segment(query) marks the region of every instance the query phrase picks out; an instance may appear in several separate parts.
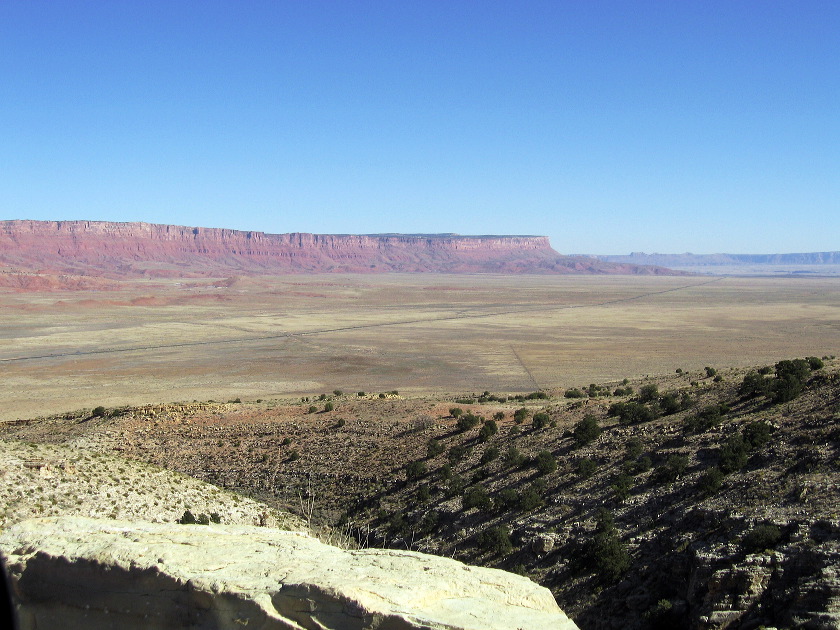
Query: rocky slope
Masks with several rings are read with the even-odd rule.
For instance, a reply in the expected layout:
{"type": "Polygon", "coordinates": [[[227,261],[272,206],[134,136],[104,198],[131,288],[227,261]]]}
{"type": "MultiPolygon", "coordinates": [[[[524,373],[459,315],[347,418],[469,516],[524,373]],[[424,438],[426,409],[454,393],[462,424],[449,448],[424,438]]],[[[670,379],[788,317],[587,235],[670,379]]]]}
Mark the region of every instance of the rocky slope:
{"type": "Polygon", "coordinates": [[[81,282],[79,276],[129,277],[206,276],[235,273],[266,274],[331,272],[556,273],[626,273],[661,274],[670,272],[661,268],[602,262],[592,258],[562,256],[552,249],[547,238],[539,236],[462,236],[451,234],[427,235],[365,235],[267,234],[260,232],[138,223],[120,223],[89,221],[2,221],[0,225],[0,267],[7,268],[0,276],[0,286],[49,288],[51,283],[67,284],[69,288],[81,282]],[[64,276],[60,281],[31,277],[34,271],[40,276],[64,276]]]}
{"type": "Polygon", "coordinates": [[[496,570],[464,566],[456,561],[413,552],[385,550],[345,550],[323,544],[306,534],[248,526],[157,524],[70,517],[29,520],[17,524],[0,534],[0,547],[10,550],[7,559],[22,628],[159,628],[235,628],[249,626],[267,629],[402,630],[420,629],[481,630],[528,628],[534,630],[576,630],[576,626],[558,608],[550,592],[523,577],[496,570]]]}
{"type": "Polygon", "coordinates": [[[666,254],[635,252],[628,255],[596,255],[597,260],[618,264],[659,265],[674,269],[713,275],[757,275],[772,276],[795,275],[830,276],[840,275],[840,251],[775,254],[690,254],[666,254]]]}
{"type": "Polygon", "coordinates": [[[320,400],[269,401],[224,405],[224,409],[177,406],[115,409],[93,418],[89,410],[5,426],[4,434],[34,441],[95,444],[97,448],[156,463],[298,510],[306,519],[321,518],[348,529],[361,545],[418,550],[524,573],[553,591],[560,605],[581,628],[680,628],[714,630],[766,627],[840,628],[840,483],[840,361],[795,362],[797,378],[774,376],[786,362],[760,370],[722,369],[671,375],[514,397],[486,392],[439,400],[335,393],[320,400]],[[456,407],[479,418],[474,426],[449,412],[456,407]],[[587,436],[580,428],[585,419],[596,428],[587,436]]]}

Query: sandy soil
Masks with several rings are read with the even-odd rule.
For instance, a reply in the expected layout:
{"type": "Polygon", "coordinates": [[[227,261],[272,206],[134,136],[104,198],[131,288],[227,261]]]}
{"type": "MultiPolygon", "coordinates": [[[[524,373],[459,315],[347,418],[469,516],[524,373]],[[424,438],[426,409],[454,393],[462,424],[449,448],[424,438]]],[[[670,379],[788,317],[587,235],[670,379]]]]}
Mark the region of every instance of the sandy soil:
{"type": "Polygon", "coordinates": [[[594,277],[407,275],[289,276],[270,278],[230,278],[213,281],[136,281],[105,291],[0,293],[0,420],[16,419],[99,405],[112,406],[184,400],[220,400],[302,396],[331,391],[401,391],[415,394],[466,393],[486,390],[511,392],[577,386],[682,369],[698,370],[707,365],[747,366],[774,362],[781,357],[840,354],[840,278],[744,278],[594,277]]]}

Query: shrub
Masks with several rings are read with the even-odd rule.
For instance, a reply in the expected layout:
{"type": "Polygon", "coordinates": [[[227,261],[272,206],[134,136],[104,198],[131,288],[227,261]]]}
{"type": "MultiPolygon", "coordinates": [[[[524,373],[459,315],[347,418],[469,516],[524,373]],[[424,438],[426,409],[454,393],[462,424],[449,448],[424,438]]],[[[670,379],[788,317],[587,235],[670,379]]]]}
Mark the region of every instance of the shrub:
{"type": "Polygon", "coordinates": [[[633,388],[628,386],[629,387],[621,387],[617,388],[613,391],[614,396],[628,396],[633,394],[633,388]]]}
{"type": "Polygon", "coordinates": [[[196,524],[197,522],[195,517],[190,510],[185,510],[181,518],[176,521],[180,524],[196,524]]]}
{"type": "Polygon", "coordinates": [[[565,398],[583,398],[587,395],[581,390],[577,388],[573,388],[565,390],[564,395],[565,398]]]}
{"type": "Polygon", "coordinates": [[[628,496],[633,484],[633,478],[625,473],[621,472],[615,477],[611,486],[613,493],[613,495],[616,499],[620,503],[627,499],[628,496]]]}
{"type": "Polygon", "coordinates": [[[221,522],[221,518],[219,514],[215,512],[213,512],[209,515],[209,519],[212,523],[216,524],[220,524],[221,522]]]}
{"type": "Polygon", "coordinates": [[[535,459],[535,463],[537,470],[540,475],[544,475],[552,473],[557,470],[557,462],[553,454],[550,451],[544,450],[538,453],[535,459]]]}
{"type": "Polygon", "coordinates": [[[427,467],[425,463],[419,460],[416,460],[408,463],[405,468],[406,470],[406,476],[407,480],[412,481],[423,477],[427,472],[427,467]]]}
{"type": "Polygon", "coordinates": [[[479,433],[479,437],[480,441],[485,442],[498,433],[498,426],[494,420],[487,420],[483,425],[479,433]]]}
{"type": "Polygon", "coordinates": [[[766,395],[770,387],[770,381],[756,371],[749,371],[744,377],[738,391],[739,394],[748,398],[753,398],[766,395]]]}
{"type": "Polygon", "coordinates": [[[635,460],[643,453],[643,444],[640,438],[634,437],[627,440],[625,444],[625,458],[629,460],[635,460]]]}
{"type": "Polygon", "coordinates": [[[510,553],[513,549],[508,529],[503,526],[495,526],[485,530],[478,534],[477,538],[477,542],[480,548],[487,552],[498,555],[510,553]]]}
{"type": "Polygon", "coordinates": [[[773,381],[771,385],[772,400],[776,403],[788,402],[798,397],[801,393],[803,389],[803,382],[792,374],[785,374],[773,381]]]}
{"type": "Polygon", "coordinates": [[[450,416],[457,419],[458,418],[463,414],[463,410],[458,407],[454,407],[449,409],[449,412],[450,416]]]}
{"type": "Polygon", "coordinates": [[[341,396],[343,395],[343,391],[339,389],[337,389],[332,391],[335,396],[341,396]]]}
{"type": "Polygon", "coordinates": [[[736,435],[729,438],[719,449],[719,468],[724,473],[731,473],[741,469],[746,465],[748,458],[748,446],[741,435],[736,435]]]}
{"type": "Polygon", "coordinates": [[[416,499],[418,503],[427,503],[431,498],[431,493],[429,487],[425,484],[421,484],[417,489],[416,495],[416,499]]]}
{"type": "Polygon", "coordinates": [[[605,583],[614,583],[629,569],[630,559],[625,546],[621,541],[615,529],[612,516],[605,508],[600,508],[596,517],[597,521],[595,534],[587,546],[586,553],[588,564],[597,574],[600,580],[605,583]]]}
{"type": "Polygon", "coordinates": [[[516,424],[520,424],[530,415],[530,411],[527,408],[523,407],[518,409],[514,412],[514,420],[516,424]]]}
{"type": "Polygon", "coordinates": [[[493,461],[499,457],[500,453],[499,449],[494,446],[489,446],[484,451],[480,460],[480,464],[484,465],[493,461]]]}
{"type": "Polygon", "coordinates": [[[493,420],[497,421],[501,421],[505,419],[505,413],[502,411],[497,411],[493,416],[493,420]]]}
{"type": "Polygon", "coordinates": [[[657,385],[653,384],[649,384],[641,387],[638,398],[639,402],[646,403],[652,402],[658,400],[659,394],[657,385]]]}
{"type": "Polygon", "coordinates": [[[104,406],[96,406],[92,411],[92,417],[104,417],[106,414],[106,410],[104,406]]]}
{"type": "Polygon", "coordinates": [[[717,373],[716,369],[711,367],[706,366],[704,369],[707,377],[714,377],[717,373]]]}
{"type": "Polygon", "coordinates": [[[440,440],[432,438],[428,441],[427,448],[427,457],[432,458],[436,457],[444,452],[445,448],[443,444],[440,440]]]}
{"type": "Polygon", "coordinates": [[[679,400],[674,392],[668,392],[660,397],[659,402],[660,407],[664,415],[671,415],[679,412],[682,408],[679,400]]]}
{"type": "Polygon", "coordinates": [[[449,461],[451,464],[455,464],[463,460],[469,451],[467,447],[463,445],[454,445],[449,449],[448,456],[449,461]]]}
{"type": "Polygon", "coordinates": [[[346,424],[346,420],[343,418],[339,418],[336,423],[336,426],[339,428],[344,427],[346,424]]]}
{"type": "Polygon", "coordinates": [[[512,468],[519,467],[524,463],[525,459],[524,455],[514,446],[510,445],[505,453],[503,460],[506,465],[507,466],[512,468]]]}
{"type": "Polygon", "coordinates": [[[324,407],[324,412],[330,412],[334,410],[334,406],[332,402],[327,402],[324,407]]]}
{"type": "Polygon", "coordinates": [[[360,392],[357,392],[357,396],[360,397],[364,397],[366,396],[366,392],[362,391],[358,391],[360,392]]]}
{"type": "Polygon", "coordinates": [[[480,421],[479,417],[470,412],[460,416],[457,421],[456,425],[459,431],[464,432],[468,430],[473,428],[478,425],[480,421]]]}
{"type": "Polygon", "coordinates": [[[808,363],[811,370],[814,371],[824,368],[824,362],[820,358],[812,356],[805,359],[808,363]]]}
{"type": "Polygon", "coordinates": [[[520,498],[520,493],[511,488],[506,488],[499,492],[494,499],[493,504],[494,509],[498,512],[503,513],[514,509],[518,506],[520,498]]]}
{"type": "Polygon", "coordinates": [[[315,406],[310,406],[308,409],[308,413],[311,414],[316,413],[318,410],[319,409],[315,406]]]}
{"type": "Polygon", "coordinates": [[[763,524],[756,526],[743,537],[741,542],[744,549],[747,553],[757,553],[774,547],[781,539],[781,532],[778,526],[770,524],[763,524]]]}
{"type": "Polygon", "coordinates": [[[517,506],[520,511],[525,512],[540,508],[543,504],[543,500],[538,490],[533,486],[529,486],[517,497],[517,506]]]}
{"type": "Polygon", "coordinates": [[[671,483],[683,475],[689,463],[688,457],[683,455],[671,454],[668,458],[662,465],[657,468],[654,474],[655,480],[660,483],[671,483]]]}
{"type": "Polygon", "coordinates": [[[602,431],[595,417],[591,415],[587,415],[574,426],[573,433],[573,437],[576,449],[590,443],[599,437],[602,431]]]}
{"type": "Polygon", "coordinates": [[[653,420],[655,416],[654,412],[647,406],[639,402],[631,401],[627,402],[614,403],[609,409],[608,414],[612,416],[618,416],[620,424],[625,425],[636,424],[653,420]]]}
{"type": "Polygon", "coordinates": [[[721,423],[724,414],[729,412],[729,405],[721,404],[716,405],[711,405],[704,408],[696,415],[684,418],[684,427],[688,432],[695,433],[702,433],[721,423]]]}
{"type": "Polygon", "coordinates": [[[701,493],[703,495],[708,497],[716,494],[721,487],[724,477],[723,473],[718,467],[714,467],[707,470],[700,478],[698,482],[698,489],[701,493]]]}
{"type": "Polygon", "coordinates": [[[489,495],[484,487],[480,485],[475,485],[466,490],[462,498],[462,505],[464,510],[468,510],[473,508],[477,508],[481,511],[489,510],[492,502],[489,495]]]}
{"type": "Polygon", "coordinates": [[[543,412],[538,412],[534,414],[532,421],[532,425],[534,429],[541,429],[549,425],[550,419],[549,413],[543,412]]]}
{"type": "Polygon", "coordinates": [[[749,423],[742,429],[742,433],[744,440],[751,449],[757,449],[761,447],[769,441],[772,431],[772,427],[762,420],[749,423]]]}
{"type": "Polygon", "coordinates": [[[597,464],[591,459],[587,458],[583,458],[576,461],[576,474],[582,479],[588,479],[594,474],[597,469],[597,464]]]}

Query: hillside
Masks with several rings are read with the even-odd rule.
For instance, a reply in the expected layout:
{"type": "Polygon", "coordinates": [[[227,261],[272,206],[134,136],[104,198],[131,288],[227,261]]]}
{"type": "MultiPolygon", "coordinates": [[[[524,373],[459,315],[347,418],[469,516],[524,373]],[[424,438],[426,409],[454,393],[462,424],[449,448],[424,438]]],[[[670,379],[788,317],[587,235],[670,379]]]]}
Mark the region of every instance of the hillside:
{"type": "Polygon", "coordinates": [[[485,392],[442,399],[401,397],[398,392],[324,394],[305,399],[121,408],[94,417],[89,410],[4,425],[3,436],[37,442],[96,444],[96,448],[168,467],[298,512],[306,519],[326,522],[351,534],[360,545],[418,550],[524,573],[552,590],[559,604],[581,628],[671,628],[840,627],[840,522],[838,518],[840,467],[840,360],[783,361],[754,370],[718,368],[572,389],[513,396],[485,392]]]}
{"type": "Polygon", "coordinates": [[[240,274],[431,272],[445,273],[642,274],[674,274],[666,269],[628,264],[606,263],[591,258],[562,256],[552,249],[547,237],[538,236],[461,236],[453,234],[417,235],[384,234],[371,235],[268,234],[260,232],[138,223],[119,223],[88,221],[2,221],[0,225],[0,274],[0,285],[29,290],[82,287],[96,288],[87,278],[189,277],[240,274]]]}

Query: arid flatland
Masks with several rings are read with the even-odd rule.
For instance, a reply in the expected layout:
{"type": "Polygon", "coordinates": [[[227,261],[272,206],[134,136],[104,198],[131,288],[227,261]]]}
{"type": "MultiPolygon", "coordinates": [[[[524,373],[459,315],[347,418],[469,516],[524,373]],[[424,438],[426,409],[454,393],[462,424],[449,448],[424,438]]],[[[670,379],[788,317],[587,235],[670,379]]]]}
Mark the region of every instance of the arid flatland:
{"type": "Polygon", "coordinates": [[[98,291],[0,293],[0,363],[3,371],[1,420],[24,418],[76,408],[175,401],[308,395],[325,391],[388,391],[394,389],[413,394],[482,391],[525,391],[572,386],[713,365],[756,365],[786,356],[820,355],[840,351],[840,282],[836,279],[653,277],[437,275],[390,274],[306,276],[180,280],[117,281],[98,291]]]}

